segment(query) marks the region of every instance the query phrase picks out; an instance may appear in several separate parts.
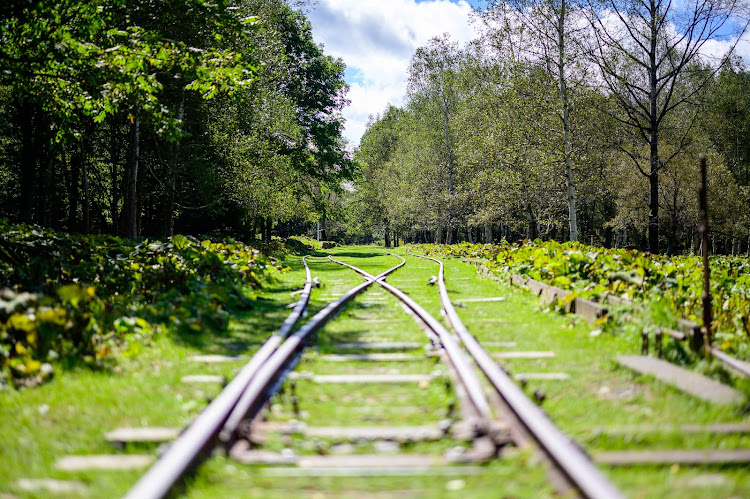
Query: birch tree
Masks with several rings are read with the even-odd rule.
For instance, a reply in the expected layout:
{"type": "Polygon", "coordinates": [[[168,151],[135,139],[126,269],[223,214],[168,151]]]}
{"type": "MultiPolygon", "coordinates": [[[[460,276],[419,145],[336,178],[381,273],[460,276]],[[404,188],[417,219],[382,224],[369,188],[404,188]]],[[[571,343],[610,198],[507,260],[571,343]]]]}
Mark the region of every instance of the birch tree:
{"type": "Polygon", "coordinates": [[[440,148],[441,165],[447,191],[447,243],[452,244],[452,235],[455,223],[455,208],[454,204],[456,147],[455,134],[451,124],[459,100],[456,78],[458,72],[461,54],[457,44],[446,35],[431,39],[427,47],[418,48],[410,64],[407,93],[412,107],[420,120],[429,120],[433,129],[440,129],[442,137],[440,148]]]}
{"type": "MultiPolygon", "coordinates": [[[[510,24],[520,24],[523,28],[517,29],[516,35],[520,40],[519,47],[527,59],[540,62],[556,80],[558,95],[558,115],[562,130],[562,145],[559,155],[564,166],[564,172],[569,222],[570,240],[575,241],[579,238],[576,183],[574,175],[574,133],[570,114],[574,112],[571,91],[580,85],[585,73],[577,62],[582,54],[581,45],[577,42],[581,31],[582,5],[575,0],[517,0],[503,1],[491,0],[488,7],[483,13],[484,22],[493,29],[508,30],[498,18],[506,18],[510,24]]],[[[507,42],[507,36],[503,39],[507,42]]]]}

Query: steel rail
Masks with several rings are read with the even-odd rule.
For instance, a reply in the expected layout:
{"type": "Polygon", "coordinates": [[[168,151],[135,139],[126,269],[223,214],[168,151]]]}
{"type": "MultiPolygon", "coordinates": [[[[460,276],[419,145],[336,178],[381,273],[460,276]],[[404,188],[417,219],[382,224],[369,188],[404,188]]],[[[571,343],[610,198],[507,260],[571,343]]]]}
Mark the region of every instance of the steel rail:
{"type": "MultiPolygon", "coordinates": [[[[437,320],[423,308],[407,295],[397,288],[379,279],[377,283],[399,299],[408,307],[435,333],[453,365],[478,415],[488,423],[491,418],[491,409],[482,389],[481,384],[469,362],[465,354],[452,334],[437,320]]],[[[373,279],[372,275],[359,268],[329,256],[329,260],[353,270],[367,279],[373,279]]]]}
{"type": "Polygon", "coordinates": [[[444,265],[440,260],[420,255],[412,255],[440,264],[438,282],[443,308],[451,325],[473,358],[517,420],[537,443],[554,465],[566,478],[570,485],[579,491],[586,498],[622,498],[622,494],[601,472],[584,452],[549,420],[545,413],[529,399],[504,370],[500,368],[474,337],[469,333],[454,308],[447,291],[444,278],[444,265]]]}
{"type": "Polygon", "coordinates": [[[372,284],[398,269],[406,263],[402,257],[402,262],[376,277],[371,276],[368,280],[352,289],[336,301],[329,304],[286,340],[273,355],[260,369],[257,375],[247,388],[224,424],[219,436],[220,440],[227,444],[232,442],[237,436],[237,430],[241,422],[248,417],[252,419],[265,401],[262,395],[283,370],[298,349],[304,346],[304,342],[311,334],[320,329],[343,308],[346,304],[372,284]]]}
{"type": "Polygon", "coordinates": [[[312,285],[312,275],[305,255],[303,259],[306,275],[306,279],[303,291],[292,311],[282,324],[278,331],[271,336],[233,379],[180,436],[139,480],[125,497],[129,499],[160,498],[165,497],[203,453],[211,449],[220,430],[263,363],[269,358],[291,331],[308,306],[312,285]]]}

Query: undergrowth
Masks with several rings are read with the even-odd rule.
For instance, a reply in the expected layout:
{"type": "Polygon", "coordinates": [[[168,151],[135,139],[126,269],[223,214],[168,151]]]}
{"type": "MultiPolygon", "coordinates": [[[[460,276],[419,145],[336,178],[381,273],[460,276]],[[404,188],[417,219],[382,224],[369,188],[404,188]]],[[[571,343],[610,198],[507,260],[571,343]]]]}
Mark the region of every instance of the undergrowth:
{"type": "MultiPolygon", "coordinates": [[[[563,243],[535,240],[517,244],[502,243],[498,244],[416,245],[410,246],[411,250],[425,254],[447,257],[483,259],[490,270],[499,275],[520,274],[573,292],[575,296],[601,301],[609,294],[644,304],[659,303],[674,318],[683,317],[702,324],[703,265],[701,257],[652,255],[634,250],[609,249],[572,242],[563,243]]],[[[714,315],[712,325],[717,343],[722,349],[745,358],[750,357],[750,262],[747,258],[723,256],[711,257],[711,290],[714,315]]]]}
{"type": "Polygon", "coordinates": [[[53,374],[52,363],[67,365],[81,363],[94,367],[105,367],[112,362],[114,351],[137,351],[143,341],[166,325],[188,333],[209,329],[220,330],[227,328],[230,307],[250,307],[260,289],[265,272],[280,270],[280,264],[253,248],[232,240],[215,242],[178,235],[165,240],[129,240],[111,236],[88,236],[74,235],[23,225],[10,225],[0,220],[0,386],[28,386],[38,384],[53,374]]]}

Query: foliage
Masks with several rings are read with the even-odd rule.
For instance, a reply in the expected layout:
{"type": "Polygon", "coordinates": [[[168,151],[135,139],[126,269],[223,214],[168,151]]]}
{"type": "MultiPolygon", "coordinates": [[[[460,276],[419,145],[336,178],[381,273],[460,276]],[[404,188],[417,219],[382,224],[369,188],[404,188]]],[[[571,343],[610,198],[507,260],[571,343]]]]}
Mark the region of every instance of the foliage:
{"type": "Polygon", "coordinates": [[[228,308],[249,306],[260,288],[264,274],[279,268],[279,264],[254,249],[232,240],[222,242],[202,241],[179,235],[166,240],[144,240],[136,242],[108,236],[75,236],[23,225],[10,225],[0,221],[0,371],[4,381],[43,374],[42,364],[59,358],[71,362],[80,361],[95,365],[106,363],[114,349],[131,347],[163,326],[173,326],[187,334],[200,332],[206,328],[225,329],[228,321],[228,308]]]}
{"type": "Polygon", "coordinates": [[[301,12],[278,0],[246,0],[241,7],[249,14],[257,14],[260,18],[254,31],[244,46],[238,43],[238,51],[250,51],[265,62],[254,82],[231,97],[220,99],[209,107],[211,141],[215,144],[223,165],[221,175],[226,195],[252,216],[261,216],[284,222],[293,219],[312,221],[315,212],[325,219],[325,203],[321,201],[330,184],[334,186],[351,175],[350,162],[341,137],[343,126],[341,111],[347,103],[345,96],[348,89],[344,80],[345,67],[342,61],[325,55],[321,47],[314,42],[310,23],[301,12]]]}
{"type": "Polygon", "coordinates": [[[63,0],[59,2],[12,1],[0,9],[0,110],[0,212],[14,222],[34,223],[59,230],[139,236],[167,237],[176,233],[230,235],[252,241],[259,229],[266,243],[274,232],[283,238],[326,216],[328,194],[351,175],[351,162],[342,134],[346,87],[343,61],[328,56],[312,37],[312,28],[298,2],[279,0],[178,0],[170,3],[147,0],[63,0]]]}
{"type": "Polygon", "coordinates": [[[459,48],[447,35],[432,39],[412,57],[404,108],[388,107],[371,121],[354,158],[362,173],[355,181],[349,234],[389,242],[394,236],[413,241],[552,239],[574,239],[604,246],[650,248],[651,252],[684,253],[697,249],[698,157],[705,155],[709,166],[708,190],[713,252],[737,255],[749,251],[750,231],[747,144],[748,70],[740,62],[713,64],[699,53],[737,3],[681,5],[656,1],[646,16],[647,3],[614,0],[606,2],[527,0],[484,1],[476,19],[482,22],[478,38],[459,48]],[[693,8],[698,15],[681,17],[693,8]],[[655,59],[646,58],[649,46],[655,59]]]}
{"type": "Polygon", "coordinates": [[[288,249],[295,254],[300,255],[305,255],[315,251],[315,250],[320,248],[316,240],[303,236],[295,236],[287,239],[285,243],[288,249]]]}
{"type": "Polygon", "coordinates": [[[165,86],[161,78],[165,73],[180,80],[185,88],[208,98],[248,84],[257,68],[239,53],[220,48],[220,43],[227,34],[237,37],[245,37],[254,19],[235,17],[227,2],[214,3],[203,0],[180,1],[162,5],[146,0],[62,0],[53,2],[13,2],[1,9],[0,35],[4,41],[0,53],[1,78],[10,81],[21,91],[55,115],[68,120],[75,120],[80,112],[101,121],[123,106],[127,109],[135,104],[150,115],[165,132],[176,133],[178,124],[160,98],[165,86]],[[186,40],[186,19],[200,20],[203,34],[186,40]]]}
{"type": "MultiPolygon", "coordinates": [[[[696,256],[670,257],[643,253],[636,250],[608,249],[573,242],[561,243],[536,240],[516,245],[505,243],[499,245],[463,243],[451,246],[435,245],[416,245],[411,249],[429,255],[485,259],[490,270],[500,275],[521,274],[574,292],[580,296],[600,301],[609,294],[643,303],[659,302],[666,306],[674,316],[687,318],[702,324],[703,267],[701,258],[696,256]]],[[[713,300],[714,318],[713,326],[720,348],[750,358],[750,261],[745,258],[722,256],[711,258],[711,292],[713,300]]]]}

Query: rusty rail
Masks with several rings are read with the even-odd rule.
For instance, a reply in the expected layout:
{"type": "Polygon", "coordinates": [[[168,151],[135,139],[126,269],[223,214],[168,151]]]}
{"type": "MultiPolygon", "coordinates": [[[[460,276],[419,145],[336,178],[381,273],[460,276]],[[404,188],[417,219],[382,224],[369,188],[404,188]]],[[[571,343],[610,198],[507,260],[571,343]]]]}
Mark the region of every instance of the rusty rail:
{"type": "Polygon", "coordinates": [[[439,264],[438,282],[443,308],[452,327],[477,364],[484,373],[516,420],[536,443],[549,460],[567,481],[570,486],[578,490],[582,496],[590,498],[619,498],[623,496],[591,461],[589,457],[572,441],[553,424],[542,410],[536,406],[502,369],[497,364],[465,327],[452,304],[445,285],[443,264],[440,260],[419,255],[413,255],[439,264]]]}
{"type": "Polygon", "coordinates": [[[227,418],[263,364],[276,350],[278,346],[289,333],[307,308],[312,288],[312,275],[305,256],[303,260],[306,273],[306,279],[303,291],[295,306],[278,331],[269,338],[235,377],[168,449],[161,457],[141,478],[125,497],[129,499],[158,498],[165,497],[190,468],[213,448],[216,437],[227,418]]]}
{"type": "MultiPolygon", "coordinates": [[[[423,308],[399,289],[379,279],[377,283],[399,299],[416,314],[419,319],[436,335],[454,367],[478,416],[488,422],[491,418],[490,408],[479,381],[468,359],[453,335],[436,319],[423,308]]],[[[372,275],[363,270],[329,256],[329,260],[353,270],[367,279],[373,279],[372,275]]]]}
{"type": "MultiPolygon", "coordinates": [[[[216,446],[217,438],[222,431],[226,434],[230,417],[235,418],[244,411],[236,409],[241,402],[250,408],[261,405],[258,399],[270,396],[268,388],[284,369],[285,365],[308,336],[321,327],[347,303],[375,281],[371,279],[354,288],[337,301],[328,305],[294,334],[288,335],[307,307],[312,286],[311,274],[305,256],[303,260],[306,270],[306,283],[301,296],[290,315],[284,322],[278,332],[272,335],[240,372],[222,391],[129,491],[125,499],[159,499],[167,496],[189,471],[216,446]],[[252,390],[254,398],[245,394],[252,390]]],[[[403,265],[402,263],[377,277],[378,280],[403,265]]]]}
{"type": "Polygon", "coordinates": [[[353,288],[338,300],[329,304],[296,332],[285,341],[274,354],[261,368],[256,377],[247,388],[227,419],[220,433],[219,437],[222,442],[229,444],[239,436],[237,432],[241,422],[247,418],[252,419],[265,401],[263,393],[279,376],[283,377],[293,368],[295,355],[305,346],[304,342],[315,332],[319,330],[349,302],[375,282],[378,282],[405,264],[405,259],[398,265],[375,277],[371,277],[363,283],[353,288]]]}

